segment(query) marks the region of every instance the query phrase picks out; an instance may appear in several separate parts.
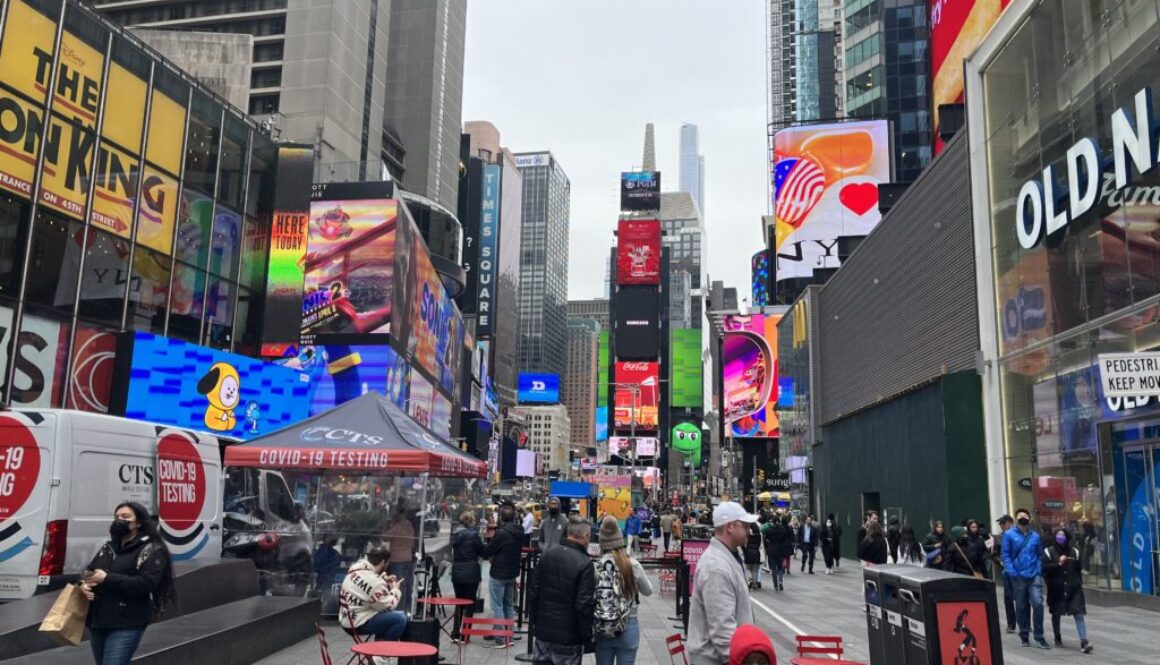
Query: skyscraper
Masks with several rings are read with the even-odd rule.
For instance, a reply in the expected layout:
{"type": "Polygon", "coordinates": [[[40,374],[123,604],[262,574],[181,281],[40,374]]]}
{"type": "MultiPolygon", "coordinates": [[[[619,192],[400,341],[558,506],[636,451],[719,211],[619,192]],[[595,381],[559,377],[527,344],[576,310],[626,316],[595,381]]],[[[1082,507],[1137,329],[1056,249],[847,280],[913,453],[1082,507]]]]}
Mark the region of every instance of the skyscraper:
{"type": "Polygon", "coordinates": [[[926,0],[847,0],[842,40],[846,46],[845,75],[847,115],[852,118],[887,118],[894,124],[895,180],[899,182],[913,182],[932,157],[933,132],[927,83],[929,64],[929,31],[926,0]]]}
{"type": "Polygon", "coordinates": [[[842,116],[844,105],[841,28],[842,7],[841,0],[797,0],[795,10],[795,26],[794,41],[796,72],[795,88],[796,98],[795,121],[802,122],[834,119],[842,116]]]}
{"type": "Polygon", "coordinates": [[[685,123],[681,125],[680,136],[680,169],[679,188],[681,192],[690,193],[698,206],[703,218],[705,214],[704,183],[704,157],[700,154],[699,143],[699,130],[696,124],[685,123]]]}
{"type": "Polygon", "coordinates": [[[386,161],[391,174],[407,190],[430,198],[450,210],[455,210],[458,178],[466,24],[466,2],[462,0],[390,0],[390,40],[388,46],[386,81],[387,96],[383,129],[384,152],[395,157],[386,161]]]}
{"type": "Polygon", "coordinates": [[[585,300],[569,300],[567,304],[567,310],[569,322],[585,319],[595,320],[600,326],[600,330],[608,330],[610,326],[609,300],[605,298],[597,298],[585,300]]]}
{"type": "Polygon", "coordinates": [[[570,182],[559,163],[550,152],[516,153],[515,161],[523,180],[521,250],[519,298],[520,322],[519,349],[519,371],[524,372],[545,372],[563,375],[566,369],[569,212],[570,208],[570,182]]]}
{"type": "Polygon", "coordinates": [[[561,399],[568,411],[571,425],[571,443],[578,446],[594,446],[595,411],[597,406],[598,339],[601,328],[595,319],[570,319],[568,325],[567,369],[561,384],[561,399]]]}
{"type": "Polygon", "coordinates": [[[701,212],[695,203],[692,194],[685,192],[662,192],[661,197],[661,208],[658,216],[662,226],[662,244],[670,249],[670,275],[673,276],[682,271],[689,274],[689,312],[693,327],[700,327],[703,314],[704,289],[707,282],[706,264],[707,252],[707,236],[701,212]]]}
{"type": "MultiPolygon", "coordinates": [[[[286,0],[257,3],[216,0],[177,2],[169,0],[95,0],[94,8],[122,25],[160,30],[238,33],[253,35],[253,61],[249,82],[248,113],[273,124],[281,139],[314,144],[319,156],[318,164],[325,174],[333,170],[342,179],[379,178],[380,172],[389,29],[385,2],[374,0],[286,0]]],[[[183,53],[167,50],[178,65],[221,58],[221,50],[191,46],[183,53]]],[[[454,151],[457,155],[458,121],[456,117],[454,151]]]]}

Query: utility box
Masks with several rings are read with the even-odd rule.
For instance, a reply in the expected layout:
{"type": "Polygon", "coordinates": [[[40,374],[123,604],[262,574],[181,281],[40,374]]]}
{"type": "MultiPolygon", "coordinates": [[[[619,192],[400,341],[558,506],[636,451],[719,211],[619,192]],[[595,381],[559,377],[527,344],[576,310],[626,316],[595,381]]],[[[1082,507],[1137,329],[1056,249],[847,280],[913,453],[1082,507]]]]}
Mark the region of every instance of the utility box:
{"type": "Polygon", "coordinates": [[[883,574],[890,583],[897,579],[897,606],[902,615],[904,648],[904,660],[872,661],[872,665],[937,665],[967,663],[983,665],[1002,665],[1003,659],[995,586],[992,581],[931,569],[902,566],[879,566],[878,580],[881,588],[883,574]]]}
{"type": "Polygon", "coordinates": [[[863,586],[868,635],[868,647],[871,665],[887,664],[893,662],[886,658],[885,647],[885,617],[882,605],[882,591],[881,568],[877,567],[864,567],[863,572],[864,581],[863,586]]]}
{"type": "Polygon", "coordinates": [[[905,640],[901,601],[898,593],[900,586],[900,581],[896,569],[900,566],[881,566],[877,568],[879,576],[879,595],[883,618],[883,645],[884,663],[891,663],[900,664],[905,662],[905,640]]]}

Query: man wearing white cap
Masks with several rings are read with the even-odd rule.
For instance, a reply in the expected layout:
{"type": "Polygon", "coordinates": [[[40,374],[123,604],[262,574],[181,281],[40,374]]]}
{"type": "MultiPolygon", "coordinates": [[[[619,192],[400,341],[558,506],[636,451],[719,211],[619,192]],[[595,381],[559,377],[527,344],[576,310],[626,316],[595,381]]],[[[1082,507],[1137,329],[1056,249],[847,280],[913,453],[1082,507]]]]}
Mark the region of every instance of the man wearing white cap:
{"type": "Polygon", "coordinates": [[[738,625],[755,623],[749,597],[748,582],[743,562],[737,551],[748,539],[751,524],[757,520],[757,516],[747,512],[736,502],[722,502],[713,512],[714,537],[696,565],[688,628],[688,647],[691,665],[718,665],[729,662],[730,644],[738,625]]]}

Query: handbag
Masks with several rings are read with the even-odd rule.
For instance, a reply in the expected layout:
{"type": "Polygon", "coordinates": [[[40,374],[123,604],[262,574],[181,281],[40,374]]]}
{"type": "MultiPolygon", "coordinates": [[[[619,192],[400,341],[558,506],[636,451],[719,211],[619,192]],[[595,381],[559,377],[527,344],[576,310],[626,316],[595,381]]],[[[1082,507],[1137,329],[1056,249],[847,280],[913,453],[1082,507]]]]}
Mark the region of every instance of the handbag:
{"type": "Polygon", "coordinates": [[[87,615],[89,607],[89,601],[84,595],[79,585],[75,584],[68,584],[60,593],[39,627],[39,631],[61,644],[75,646],[83,640],[87,615]]]}
{"type": "Polygon", "coordinates": [[[970,561],[965,555],[958,543],[954,543],[954,547],[960,556],[970,569],[973,577],[980,579],[984,579],[983,573],[976,571],[970,561]]]}

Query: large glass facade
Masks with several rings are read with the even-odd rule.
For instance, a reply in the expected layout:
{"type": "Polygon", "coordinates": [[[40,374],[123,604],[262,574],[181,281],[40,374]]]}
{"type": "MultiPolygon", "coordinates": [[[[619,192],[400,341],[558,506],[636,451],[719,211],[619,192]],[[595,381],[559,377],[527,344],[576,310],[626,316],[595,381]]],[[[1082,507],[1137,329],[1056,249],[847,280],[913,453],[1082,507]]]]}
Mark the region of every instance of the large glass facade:
{"type": "Polygon", "coordinates": [[[161,59],[130,34],[96,16],[80,4],[58,0],[6,0],[0,44],[0,246],[0,328],[3,332],[0,372],[4,401],[13,405],[107,410],[117,332],[138,329],[227,350],[248,351],[238,340],[256,341],[257,318],[252,316],[254,294],[263,290],[270,208],[258,190],[271,183],[273,145],[255,123],[161,59]],[[43,67],[34,66],[44,55],[52,59],[43,67]]]}
{"type": "MultiPolygon", "coordinates": [[[[1098,356],[1110,352],[1133,353],[1160,349],[1160,174],[1154,169],[1134,176],[1129,186],[1117,189],[1110,166],[1094,185],[1092,207],[1067,223],[1063,230],[1031,244],[1019,241],[1017,203],[1027,181],[1042,193],[1045,168],[1055,168],[1057,194],[1062,193],[1068,148],[1090,137],[1112,156],[1112,115],[1118,108],[1132,109],[1136,92],[1159,81],[1160,5],[1156,0],[1080,3],[1057,0],[1039,3],[982,70],[994,287],[996,296],[1009,508],[1029,507],[1043,528],[1069,527],[1079,538],[1087,583],[1146,594],[1158,594],[1160,527],[1156,510],[1160,489],[1156,482],[1160,452],[1160,400],[1155,397],[1109,397],[1102,392],[1098,356]]],[[[1065,193],[1058,197],[1057,213],[1069,207],[1065,193]]],[[[1086,174],[1069,186],[1086,188],[1086,174]]]]}

